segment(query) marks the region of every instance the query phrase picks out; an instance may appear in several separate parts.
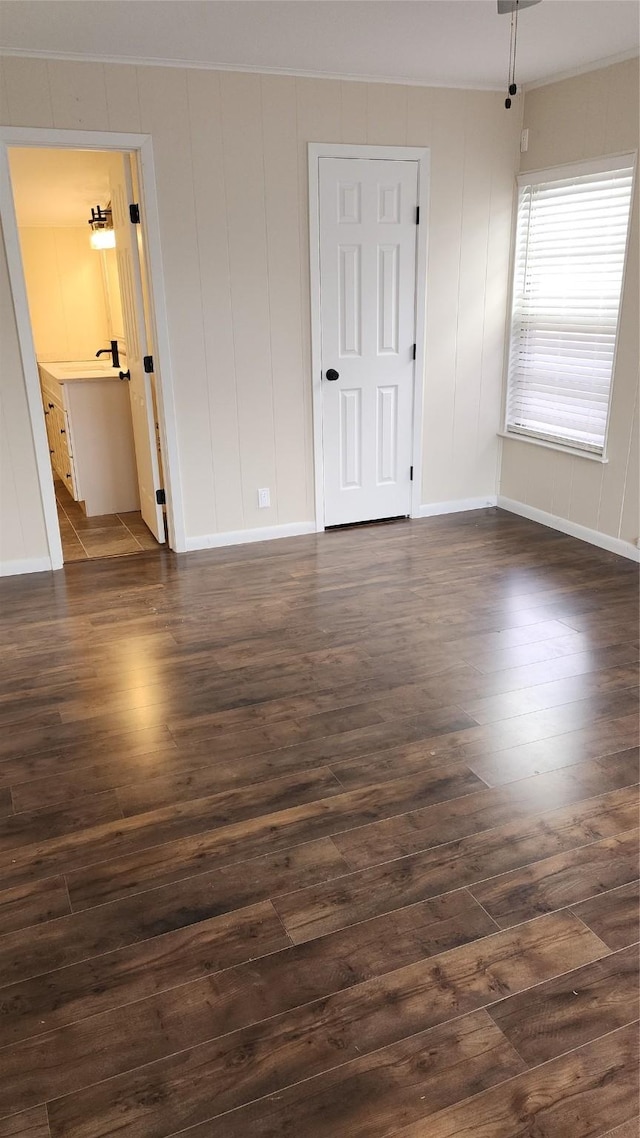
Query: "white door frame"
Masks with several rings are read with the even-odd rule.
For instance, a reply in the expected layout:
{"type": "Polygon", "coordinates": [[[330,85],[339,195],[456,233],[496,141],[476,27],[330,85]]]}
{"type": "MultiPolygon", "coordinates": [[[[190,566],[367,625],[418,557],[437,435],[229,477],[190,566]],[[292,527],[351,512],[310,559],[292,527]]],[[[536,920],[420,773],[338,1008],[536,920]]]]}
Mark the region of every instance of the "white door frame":
{"type": "Polygon", "coordinates": [[[413,429],[412,463],[414,476],[411,492],[411,517],[419,517],[421,502],[423,414],[425,361],[426,287],[430,154],[429,148],[416,147],[310,143],[308,147],[309,193],[310,261],[312,392],[316,531],[324,531],[325,525],[323,429],[322,408],[323,393],[321,363],[320,254],[319,179],[319,158],[381,159],[418,162],[418,201],[423,237],[417,242],[416,261],[416,358],[414,370],[413,429]]]}
{"type": "Polygon", "coordinates": [[[54,570],[63,567],[63,557],[47,438],[42,410],[39,379],[28,304],[11,179],[8,152],[10,147],[55,148],[77,150],[112,150],[137,154],[139,159],[140,193],[143,203],[142,214],[152,311],[158,408],[166,498],[169,547],[177,552],[186,551],[184,515],[177,437],[174,391],[169,344],[152,140],[150,135],[125,133],[41,128],[0,127],[0,216],[4,233],[10,283],[16,319],[51,566],[54,570]]]}

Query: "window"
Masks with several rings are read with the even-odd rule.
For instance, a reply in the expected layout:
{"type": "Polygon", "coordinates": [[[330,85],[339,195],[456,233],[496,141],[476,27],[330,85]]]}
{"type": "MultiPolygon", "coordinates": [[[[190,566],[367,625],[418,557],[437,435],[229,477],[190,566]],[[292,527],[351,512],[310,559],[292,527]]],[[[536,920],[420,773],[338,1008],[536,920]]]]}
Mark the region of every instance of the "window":
{"type": "Polygon", "coordinates": [[[506,431],[597,454],[604,451],[633,181],[633,157],[627,157],[519,178],[518,216],[514,264],[513,303],[506,415],[506,431]]]}

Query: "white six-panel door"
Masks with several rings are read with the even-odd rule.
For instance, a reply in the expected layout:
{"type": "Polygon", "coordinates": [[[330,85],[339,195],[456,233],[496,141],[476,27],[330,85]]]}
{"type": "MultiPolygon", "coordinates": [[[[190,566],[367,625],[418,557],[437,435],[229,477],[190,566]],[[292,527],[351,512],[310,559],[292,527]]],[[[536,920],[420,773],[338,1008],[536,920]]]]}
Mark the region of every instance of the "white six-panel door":
{"type": "Polygon", "coordinates": [[[150,377],[144,370],[145,343],[146,339],[141,275],[136,238],[129,215],[129,205],[133,200],[132,181],[129,155],[114,153],[110,158],[110,175],[112,215],[115,234],[117,266],[125,337],[126,354],[121,361],[121,369],[130,373],[129,390],[141,513],[144,521],[158,542],[165,542],[164,518],[162,508],[156,501],[156,491],[161,487],[155,428],[155,422],[150,377]]]}
{"type": "Polygon", "coordinates": [[[411,507],[416,265],[416,219],[418,200],[418,162],[410,161],[320,157],[319,162],[320,297],[325,525],[331,525],[408,515],[411,507]]]}

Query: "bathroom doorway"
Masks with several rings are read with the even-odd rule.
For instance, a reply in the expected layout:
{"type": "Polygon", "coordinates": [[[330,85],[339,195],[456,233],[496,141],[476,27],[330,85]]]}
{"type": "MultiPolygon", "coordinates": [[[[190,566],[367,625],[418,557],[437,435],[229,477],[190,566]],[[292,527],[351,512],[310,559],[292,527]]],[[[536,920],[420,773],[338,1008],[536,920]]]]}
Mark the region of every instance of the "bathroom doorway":
{"type": "MultiPolygon", "coordinates": [[[[26,316],[37,369],[37,399],[29,400],[41,478],[52,490],[48,511],[44,485],[42,498],[49,531],[58,529],[63,558],[52,556],[52,565],[158,550],[167,540],[177,549],[174,520],[167,508],[169,473],[166,458],[166,408],[160,384],[154,293],[150,277],[138,151],[37,145],[17,142],[6,147],[10,191],[15,215],[15,243],[26,301],[21,322],[26,316]],[[45,478],[37,433],[46,437],[48,459],[45,478]]],[[[17,317],[21,300],[14,255],[12,281],[17,317]]],[[[7,193],[3,200],[3,221],[7,227],[7,193]]],[[[25,378],[29,389],[28,363],[25,359],[25,378]]],[[[20,336],[24,360],[24,328],[20,336]]]]}

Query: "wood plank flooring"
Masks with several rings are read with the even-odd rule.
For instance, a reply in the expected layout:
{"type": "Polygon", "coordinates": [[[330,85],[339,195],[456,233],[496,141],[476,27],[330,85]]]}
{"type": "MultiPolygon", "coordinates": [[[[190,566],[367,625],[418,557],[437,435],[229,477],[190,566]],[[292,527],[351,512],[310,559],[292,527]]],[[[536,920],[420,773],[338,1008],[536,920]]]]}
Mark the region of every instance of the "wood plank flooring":
{"type": "Polygon", "coordinates": [[[638,572],[632,563],[498,510],[489,510],[180,556],[165,551],[70,564],[61,573],[4,580],[0,586],[0,632],[4,664],[0,689],[0,1138],[526,1138],[631,1138],[638,1133],[638,572]]]}

